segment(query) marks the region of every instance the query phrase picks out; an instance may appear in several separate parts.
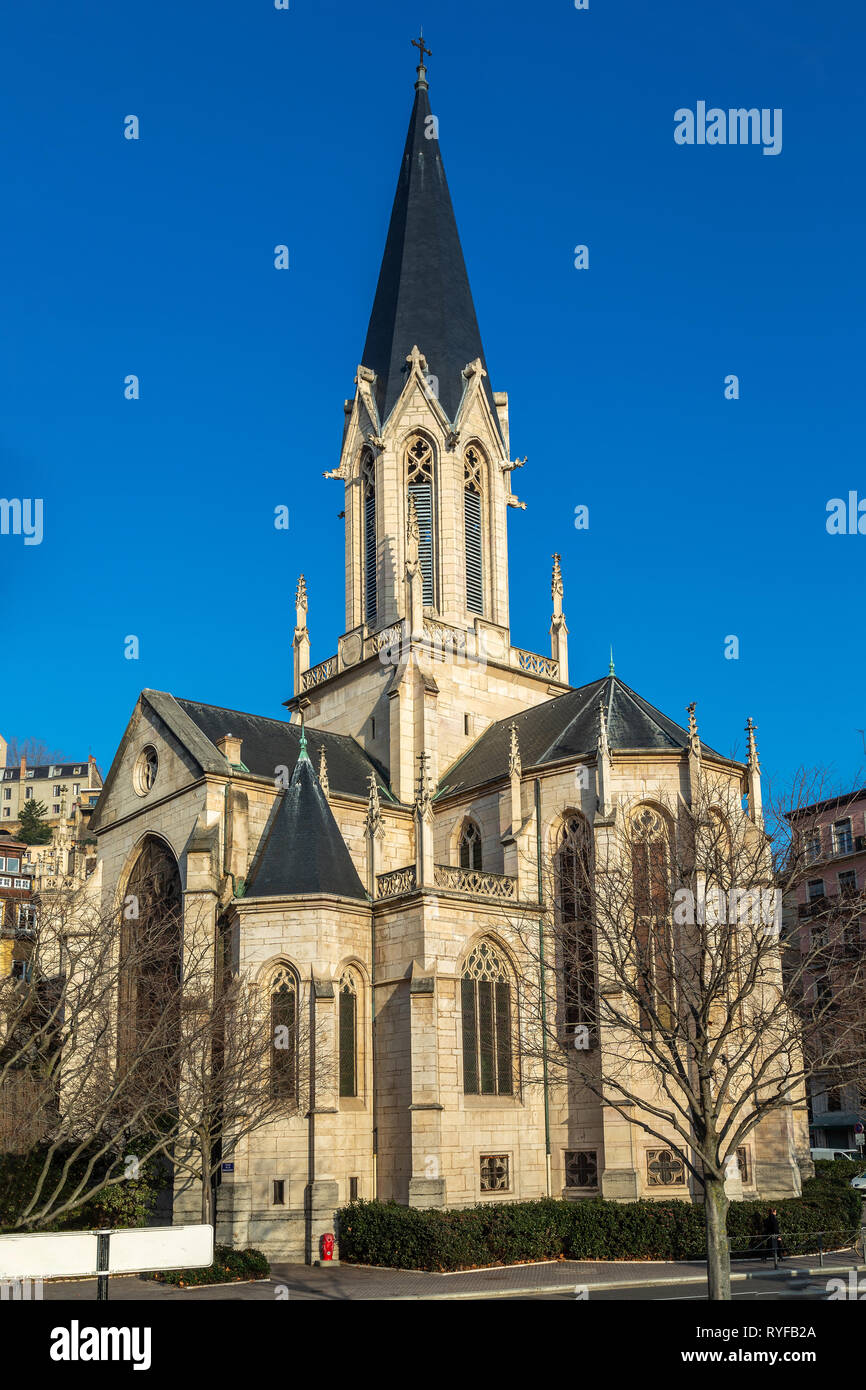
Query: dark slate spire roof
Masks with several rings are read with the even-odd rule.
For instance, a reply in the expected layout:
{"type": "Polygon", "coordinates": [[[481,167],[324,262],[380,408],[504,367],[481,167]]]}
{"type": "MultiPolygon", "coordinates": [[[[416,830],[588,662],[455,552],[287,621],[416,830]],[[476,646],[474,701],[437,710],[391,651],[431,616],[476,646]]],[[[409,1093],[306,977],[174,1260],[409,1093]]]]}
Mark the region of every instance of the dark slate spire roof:
{"type": "MultiPolygon", "coordinates": [[[[437,793],[438,797],[464,791],[507,775],[511,724],[516,724],[523,769],[572,758],[595,756],[598,732],[598,705],[603,702],[607,716],[609,745],[613,752],[688,749],[689,734],[612,674],[528,710],[495,722],[443,776],[437,793]]],[[[702,752],[714,758],[723,756],[702,742],[702,752]]]]}
{"type": "MultiPolygon", "coordinates": [[[[434,130],[424,68],[420,68],[416,92],[362,363],[377,373],[376,397],[383,424],[404,388],[407,377],[406,359],[415,344],[426,359],[428,371],[439,379],[439,401],[450,421],[454,421],[466,382],[461,374],[467,364],[479,357],[487,366],[438,139],[427,137],[427,130],[434,130]]],[[[498,427],[489,376],[483,382],[498,427]]]]}
{"type": "Polygon", "coordinates": [[[367,896],[335,819],[308,757],[303,752],[296,762],[289,786],[282,795],[251,874],[244,898],[279,897],[300,894],[323,893],[366,900],[367,896]]]}

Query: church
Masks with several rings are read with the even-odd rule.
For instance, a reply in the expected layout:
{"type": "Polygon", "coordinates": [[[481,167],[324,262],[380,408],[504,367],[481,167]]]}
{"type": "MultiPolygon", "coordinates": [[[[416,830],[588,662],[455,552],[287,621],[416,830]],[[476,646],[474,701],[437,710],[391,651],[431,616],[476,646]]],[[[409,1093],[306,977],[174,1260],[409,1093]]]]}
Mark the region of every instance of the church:
{"type": "MultiPolygon", "coordinates": [[[[635,811],[688,803],[699,771],[726,785],[736,815],[760,818],[760,769],[752,740],[747,764],[732,761],[700,741],[693,715],[687,729],[655,708],[611,670],[586,684],[571,685],[561,557],[553,555],[548,654],[512,646],[509,627],[508,510],[523,506],[515,493],[508,396],[489,374],[431,108],[424,42],[385,250],[353,398],[345,402],[341,454],[332,473],[345,498],[345,627],[328,658],[311,667],[308,617],[316,605],[301,576],[296,595],[294,685],[285,720],[235,711],[150,689],[140,695],[90,823],[100,845],[95,883],[106,904],[119,903],[135,875],[155,864],[173,881],[186,923],[205,921],[260,992],[264,1016],[290,1031],[311,1018],[312,1037],[328,1040],[333,1063],[302,1079],[291,1050],[278,1063],[283,1113],[232,1145],[227,1135],[217,1200],[217,1240],[286,1260],[311,1260],[338,1207],[359,1196],[430,1208],[531,1199],[696,1197],[689,1174],[673,1153],[590,1094],[560,1093],[533,1080],[519,1044],[525,978],[511,923],[536,920],[547,909],[544,866],[568,863],[572,845],[635,811]]],[[[794,1105],[768,1118],[750,1137],[732,1196],[796,1196],[809,1141],[804,1112],[794,1105]]],[[[198,1219],[198,1196],[176,1189],[173,1219],[198,1219]]]]}

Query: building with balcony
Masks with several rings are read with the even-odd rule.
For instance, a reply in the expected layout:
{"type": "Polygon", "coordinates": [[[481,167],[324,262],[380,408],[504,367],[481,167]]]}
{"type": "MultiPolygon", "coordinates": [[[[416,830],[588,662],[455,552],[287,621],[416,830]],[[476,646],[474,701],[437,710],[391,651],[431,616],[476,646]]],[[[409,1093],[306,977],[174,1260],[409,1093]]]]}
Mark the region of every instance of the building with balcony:
{"type": "Polygon", "coordinates": [[[0,978],[11,976],[26,978],[30,960],[34,931],[33,876],[27,865],[26,854],[29,848],[26,844],[0,831],[0,978]]]}
{"type": "MultiPolygon", "coordinates": [[[[833,948],[838,960],[848,955],[861,961],[866,948],[866,789],[862,789],[800,808],[790,817],[795,850],[804,865],[802,880],[786,906],[789,923],[804,955],[833,948]]],[[[856,1149],[855,1125],[866,1123],[866,1092],[860,1082],[827,1075],[810,1083],[809,1108],[811,1142],[813,1147],[856,1149]]],[[[833,988],[830,976],[820,976],[813,983],[813,988],[833,988]]]]}

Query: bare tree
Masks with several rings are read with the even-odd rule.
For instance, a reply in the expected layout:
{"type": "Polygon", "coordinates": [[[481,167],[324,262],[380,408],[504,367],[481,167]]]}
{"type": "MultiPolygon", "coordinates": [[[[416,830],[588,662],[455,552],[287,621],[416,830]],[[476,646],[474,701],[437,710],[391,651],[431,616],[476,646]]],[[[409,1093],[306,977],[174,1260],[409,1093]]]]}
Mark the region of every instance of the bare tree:
{"type": "MultiPolygon", "coordinates": [[[[766,1119],[803,1105],[807,1078],[830,1066],[853,1075],[862,1038],[863,954],[850,959],[829,993],[816,984],[817,953],[796,946],[782,928],[782,902],[807,869],[791,830],[790,805],[754,822],[743,812],[738,793],[704,779],[690,806],[681,797],[622,800],[594,831],[577,813],[565,823],[557,853],[544,868],[546,912],[541,924],[522,917],[510,924],[526,960],[521,1046],[533,1081],[545,1072],[573,1095],[582,1089],[674,1153],[704,1195],[710,1299],[730,1298],[726,1179],[737,1174],[738,1150],[766,1119]]],[[[799,792],[815,784],[803,778],[799,792]]],[[[801,1156],[808,1162],[808,1136],[801,1156]]]]}
{"type": "Polygon", "coordinates": [[[314,1030],[303,1004],[303,987],[292,977],[283,988],[265,998],[259,985],[247,974],[233,974],[221,964],[213,986],[206,975],[197,990],[189,976],[172,1067],[177,1069],[176,1102],[176,1137],[171,1152],[175,1170],[200,1184],[202,1222],[215,1223],[215,1179],[224,1160],[233,1156],[242,1140],[267,1124],[299,1109],[311,1108],[314,1083],[328,1085],[334,1072],[329,1039],[323,1026],[314,1030]]]}
{"type": "Polygon", "coordinates": [[[26,758],[27,766],[41,766],[53,764],[62,764],[68,761],[63,750],[51,749],[44,741],[32,736],[20,739],[14,737],[8,741],[7,752],[7,767],[13,767],[19,763],[22,757],[26,758]]]}
{"type": "Polygon", "coordinates": [[[265,1013],[257,988],[250,981],[222,973],[212,912],[193,919],[158,857],[134,879],[120,908],[103,912],[87,894],[44,896],[26,924],[16,928],[17,973],[0,980],[0,1152],[35,1155],[36,1176],[15,1206],[12,1229],[42,1229],[110,1187],[134,1177],[148,1159],[164,1154],[177,1169],[202,1181],[202,1219],[212,1221],[211,1179],[222,1152],[303,1097],[310,1084],[310,1037],[295,1013],[284,1049],[284,1024],[265,1013]]]}

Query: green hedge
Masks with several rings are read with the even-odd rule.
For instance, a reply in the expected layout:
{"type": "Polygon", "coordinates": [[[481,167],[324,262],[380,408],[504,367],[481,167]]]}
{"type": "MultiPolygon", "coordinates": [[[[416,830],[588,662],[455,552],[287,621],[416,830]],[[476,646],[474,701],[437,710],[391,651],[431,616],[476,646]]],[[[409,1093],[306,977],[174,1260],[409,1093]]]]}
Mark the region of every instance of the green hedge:
{"type": "Polygon", "coordinates": [[[225,1246],[215,1246],[214,1261],[210,1267],[152,1273],[142,1276],[163,1283],[184,1287],[245,1281],[268,1277],[270,1270],[268,1261],[262,1252],[252,1249],[237,1251],[225,1246]]]}
{"type": "Polygon", "coordinates": [[[816,1179],[828,1180],[834,1182],[848,1183],[854,1177],[866,1171],[866,1160],[837,1159],[835,1160],[815,1160],[814,1165],[816,1179]]]}
{"type": "MultiPolygon", "coordinates": [[[[129,1228],[144,1225],[157,1200],[164,1178],[157,1160],[151,1159],[141,1163],[138,1177],[122,1180],[104,1188],[87,1201],[38,1227],[33,1223],[21,1226],[16,1223],[36,1188],[49,1150],[41,1145],[24,1154],[0,1153],[0,1232],[7,1231],[87,1229],[93,1227],[129,1228]]],[[[135,1154],[136,1146],[131,1142],[122,1155],[110,1154],[100,1157],[94,1170],[96,1179],[111,1172],[115,1177],[123,1172],[126,1153],[135,1154]]],[[[42,1190],[43,1203],[61,1179],[67,1151],[59,1149],[50,1155],[49,1174],[42,1190]]],[[[84,1175],[89,1155],[85,1152],[76,1156],[65,1184],[54,1206],[60,1205],[64,1195],[74,1192],[76,1184],[84,1175]]]]}
{"type": "MultiPolygon", "coordinates": [[[[393,1202],[357,1201],[337,1212],[340,1258],[345,1262],[421,1270],[442,1271],[554,1259],[621,1260],[702,1259],[705,1255],[703,1206],[676,1200],[620,1203],[596,1199],[573,1201],[542,1199],[533,1202],[481,1204],[468,1208],[444,1210],[415,1210],[393,1202]]],[[[804,1197],[776,1202],[784,1243],[790,1253],[812,1253],[820,1248],[816,1232],[830,1232],[820,1241],[825,1248],[848,1243],[860,1224],[861,1199],[855,1191],[842,1184],[810,1179],[804,1186],[804,1197]]],[[[770,1204],[766,1201],[732,1202],[727,1218],[733,1252],[759,1250],[770,1204]]]]}

